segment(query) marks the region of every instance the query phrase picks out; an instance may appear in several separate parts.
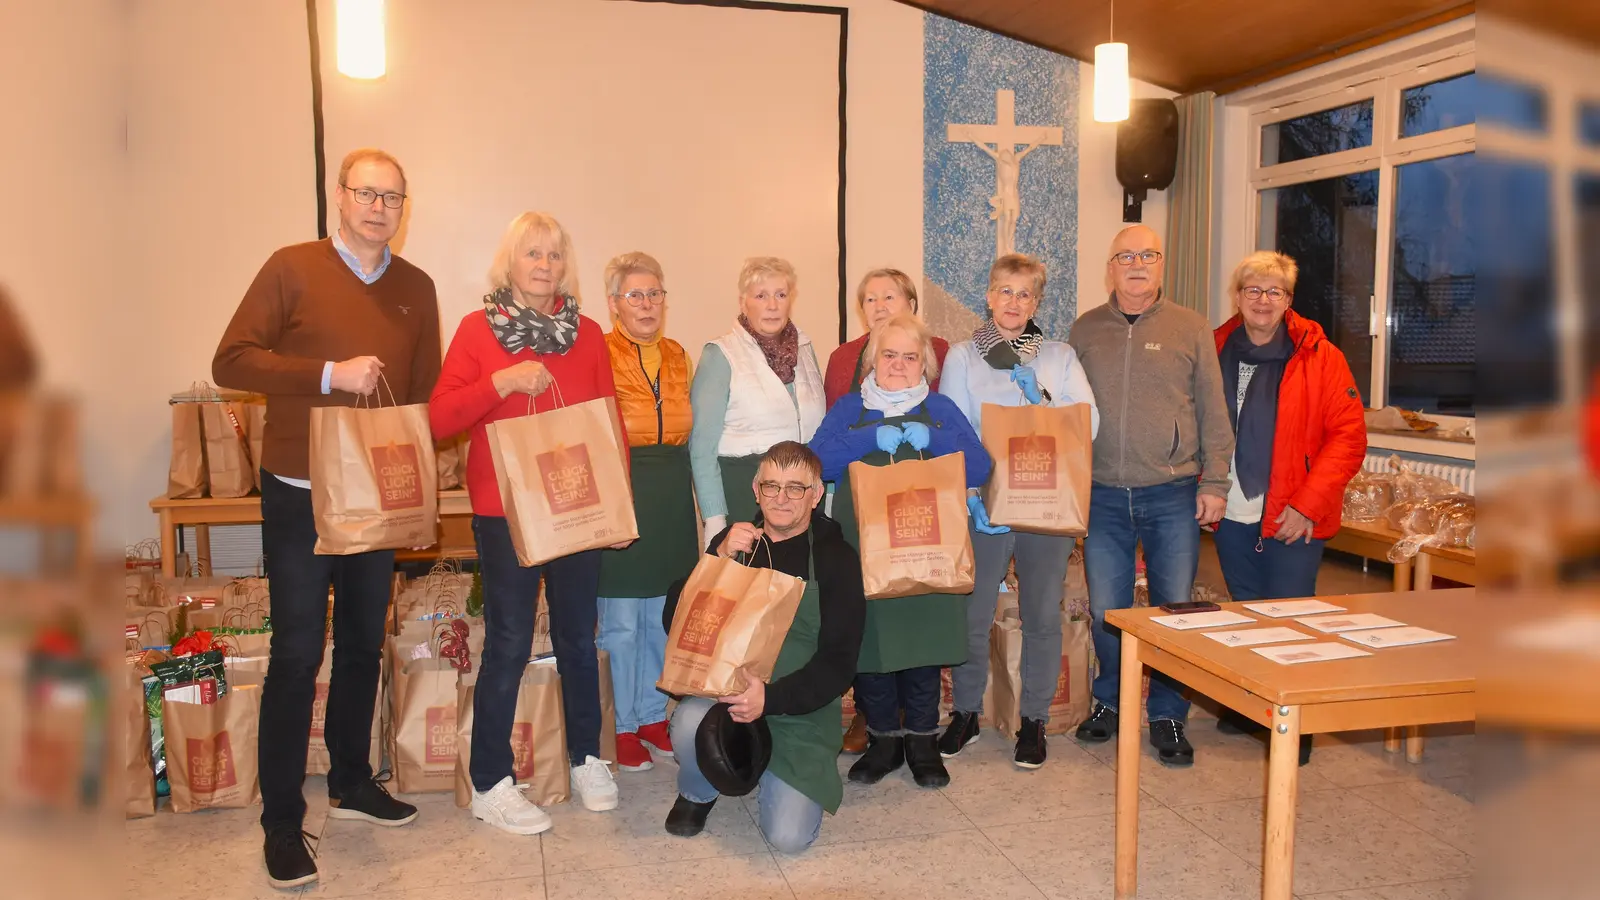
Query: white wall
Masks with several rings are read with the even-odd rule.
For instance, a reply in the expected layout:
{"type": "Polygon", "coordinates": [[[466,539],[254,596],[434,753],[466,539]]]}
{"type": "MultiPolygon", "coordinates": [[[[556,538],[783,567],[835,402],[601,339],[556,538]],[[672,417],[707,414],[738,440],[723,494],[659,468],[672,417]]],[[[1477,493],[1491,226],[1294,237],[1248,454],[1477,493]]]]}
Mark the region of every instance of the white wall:
{"type": "MultiPolygon", "coordinates": [[[[88,467],[104,505],[101,538],[108,547],[155,535],[155,521],[146,504],[165,487],[169,431],[166,396],[208,376],[216,340],[258,267],[275,247],[315,237],[308,49],[303,6],[295,3],[195,3],[184,0],[67,0],[49,4],[6,4],[0,25],[0,106],[7,114],[0,182],[9,209],[27,211],[0,219],[0,280],[16,295],[43,353],[47,379],[85,393],[88,467]],[[120,146],[126,112],[128,150],[120,146]],[[85,336],[85,316],[98,326],[85,336]]],[[[850,11],[847,291],[870,267],[897,266],[922,281],[922,13],[892,0],[847,0],[850,11]]],[[[1115,127],[1089,121],[1092,66],[1081,69],[1079,310],[1105,301],[1100,283],[1105,249],[1121,223],[1120,189],[1114,178],[1115,127]]],[[[1164,231],[1166,197],[1157,192],[1145,204],[1145,222],[1164,231]]],[[[588,292],[593,299],[600,260],[583,259],[588,292]]],[[[1135,96],[1165,95],[1136,81],[1135,96]]]]}

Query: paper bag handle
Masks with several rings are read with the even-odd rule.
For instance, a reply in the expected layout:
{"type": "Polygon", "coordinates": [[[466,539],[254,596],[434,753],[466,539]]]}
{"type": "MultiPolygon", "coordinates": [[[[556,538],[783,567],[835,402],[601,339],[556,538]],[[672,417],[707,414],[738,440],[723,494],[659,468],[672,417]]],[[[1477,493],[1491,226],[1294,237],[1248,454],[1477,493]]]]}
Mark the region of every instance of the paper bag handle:
{"type": "MultiPolygon", "coordinates": [[[[550,373],[551,387],[555,392],[556,405],[551,409],[556,409],[563,408],[567,405],[560,389],[559,384],[553,373],[550,373]]],[[[530,394],[528,404],[527,415],[533,415],[535,411],[535,407],[536,395],[530,394]]],[[[546,370],[549,371],[547,366],[546,370]]]]}
{"type": "MultiPolygon", "coordinates": [[[[376,398],[377,407],[372,406],[373,401],[367,401],[367,395],[358,395],[356,404],[357,408],[382,408],[382,394],[375,388],[371,395],[376,398]]],[[[386,378],[380,370],[379,374],[381,387],[389,392],[389,403],[392,408],[399,405],[386,378]]]]}

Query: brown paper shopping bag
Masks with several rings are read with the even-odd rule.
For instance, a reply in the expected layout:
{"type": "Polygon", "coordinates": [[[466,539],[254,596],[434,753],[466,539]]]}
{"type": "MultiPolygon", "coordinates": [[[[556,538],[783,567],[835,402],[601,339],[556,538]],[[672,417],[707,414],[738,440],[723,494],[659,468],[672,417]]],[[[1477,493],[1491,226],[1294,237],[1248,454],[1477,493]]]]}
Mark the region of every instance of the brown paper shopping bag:
{"type": "Polygon", "coordinates": [[[316,407],[311,410],[310,435],[312,497],[318,539],[314,551],[319,554],[340,555],[379,550],[433,546],[437,539],[437,496],[436,463],[426,404],[380,407],[316,407]]]}
{"type": "MultiPolygon", "coordinates": [[[[947,723],[949,715],[954,710],[953,687],[953,667],[941,668],[940,718],[942,723],[947,723]]],[[[986,681],[985,691],[982,698],[982,710],[979,717],[980,726],[985,727],[993,724],[995,678],[991,675],[986,681]]],[[[985,659],[976,660],[974,664],[982,665],[987,669],[990,660],[985,659]]]]}
{"type": "Polygon", "coordinates": [[[262,462],[262,453],[266,429],[266,418],[267,408],[264,398],[257,400],[253,400],[239,404],[243,408],[245,429],[248,440],[251,464],[251,475],[256,488],[260,490],[260,469],[262,462]]]}
{"type": "MultiPolygon", "coordinates": [[[[537,806],[544,807],[566,802],[570,794],[570,781],[560,680],[552,660],[526,665],[520,682],[511,734],[512,774],[516,784],[528,786],[525,797],[537,806]]],[[[458,688],[456,802],[461,808],[470,805],[472,787],[469,775],[476,675],[463,675],[458,688]]]]}
{"type": "Polygon", "coordinates": [[[488,423],[486,431],[501,498],[520,564],[530,566],[585,550],[603,548],[638,536],[628,471],[618,437],[614,399],[607,398],[565,406],[546,412],[488,423]]]}
{"type": "Polygon", "coordinates": [[[192,499],[204,496],[206,491],[206,468],[200,414],[197,404],[184,402],[171,404],[172,436],[167,495],[168,499],[192,499]]]}
{"type": "Polygon", "coordinates": [[[123,712],[122,737],[126,784],[125,801],[125,817],[130,819],[155,815],[155,776],[151,754],[150,723],[140,674],[134,666],[125,666],[124,692],[119,701],[119,705],[123,712]]]}
{"type": "Polygon", "coordinates": [[[959,452],[927,460],[909,460],[879,467],[856,462],[848,466],[855,515],[859,525],[859,544],[866,598],[875,599],[934,593],[968,594],[974,585],[974,561],[966,503],[964,455],[959,452]]]}
{"type": "Polygon", "coordinates": [[[1033,405],[1011,407],[985,403],[982,409],[982,442],[996,464],[982,495],[991,522],[1025,532],[1081,536],[1087,531],[1092,467],[1092,413],[1088,403],[1056,407],[1033,405]]]}
{"type": "MultiPolygon", "coordinates": [[[[670,694],[721,697],[740,693],[748,686],[739,668],[745,667],[764,681],[769,681],[781,647],[795,616],[804,588],[804,580],[770,569],[749,567],[731,559],[703,555],[683,587],[668,637],[663,672],[656,686],[670,694]]],[[[762,546],[755,553],[768,552],[762,546]]]]}
{"type": "Polygon", "coordinates": [[[1045,730],[1046,734],[1062,734],[1071,731],[1087,718],[1091,710],[1090,681],[1090,659],[1093,654],[1089,620],[1082,618],[1073,618],[1070,612],[1062,611],[1062,628],[1063,636],[1060,671],[1056,691],[1049,708],[1049,717],[1045,730]]]}
{"type": "Polygon", "coordinates": [[[206,468],[210,496],[218,498],[234,498],[246,496],[257,486],[249,452],[249,444],[244,427],[244,411],[239,404],[225,401],[198,403],[205,447],[206,468]]]}
{"type": "Polygon", "coordinates": [[[449,440],[436,443],[436,465],[438,489],[442,491],[460,488],[464,481],[467,440],[457,437],[449,440]]]}
{"type": "Polygon", "coordinates": [[[410,661],[402,666],[393,683],[394,721],[394,753],[392,758],[397,788],[400,793],[446,792],[454,789],[457,729],[457,671],[447,659],[425,658],[410,661]]]}
{"type": "Polygon", "coordinates": [[[245,808],[260,801],[257,754],[260,689],[252,685],[234,686],[210,705],[163,701],[163,717],[169,780],[173,810],[180,813],[219,808],[245,808]]]}
{"type": "Polygon", "coordinates": [[[1007,617],[996,621],[991,625],[990,640],[990,695],[986,697],[986,707],[996,729],[1006,736],[1014,736],[1020,731],[1020,699],[1022,690],[1021,663],[1023,640],[1020,619],[1007,617]]]}

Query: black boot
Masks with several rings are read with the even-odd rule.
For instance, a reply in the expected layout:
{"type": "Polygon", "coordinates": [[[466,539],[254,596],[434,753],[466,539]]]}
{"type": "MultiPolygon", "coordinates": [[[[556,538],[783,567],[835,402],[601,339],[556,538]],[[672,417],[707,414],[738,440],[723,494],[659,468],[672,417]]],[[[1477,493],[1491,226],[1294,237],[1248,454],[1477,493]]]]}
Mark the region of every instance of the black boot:
{"type": "Polygon", "coordinates": [[[875,735],[869,734],[867,750],[848,772],[849,781],[864,784],[876,784],[889,774],[902,766],[905,760],[904,739],[898,735],[875,735]]]}
{"type": "Polygon", "coordinates": [[[938,735],[932,734],[907,734],[904,739],[904,749],[906,761],[915,782],[919,786],[936,788],[948,786],[950,779],[937,745],[938,735]]]}
{"type": "Polygon", "coordinates": [[[716,802],[699,803],[679,795],[666,818],[665,829],[669,834],[682,837],[692,837],[702,832],[709,814],[716,802]]]}

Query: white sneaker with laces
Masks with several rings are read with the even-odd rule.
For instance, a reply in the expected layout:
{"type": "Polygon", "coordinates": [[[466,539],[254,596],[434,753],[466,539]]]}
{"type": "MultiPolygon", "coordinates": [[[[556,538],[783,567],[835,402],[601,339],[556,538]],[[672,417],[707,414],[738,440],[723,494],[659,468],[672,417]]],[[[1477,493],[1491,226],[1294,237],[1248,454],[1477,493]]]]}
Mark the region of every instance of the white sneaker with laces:
{"type": "Polygon", "coordinates": [[[526,798],[521,788],[515,786],[512,776],[506,776],[488,792],[473,791],[470,808],[474,817],[508,833],[520,835],[533,835],[541,833],[551,828],[552,821],[549,815],[526,798]]]}
{"type": "Polygon", "coordinates": [[[608,767],[608,763],[591,755],[587,757],[583,764],[571,767],[571,782],[573,789],[583,806],[590,811],[605,811],[615,809],[619,802],[619,792],[608,767]]]}

